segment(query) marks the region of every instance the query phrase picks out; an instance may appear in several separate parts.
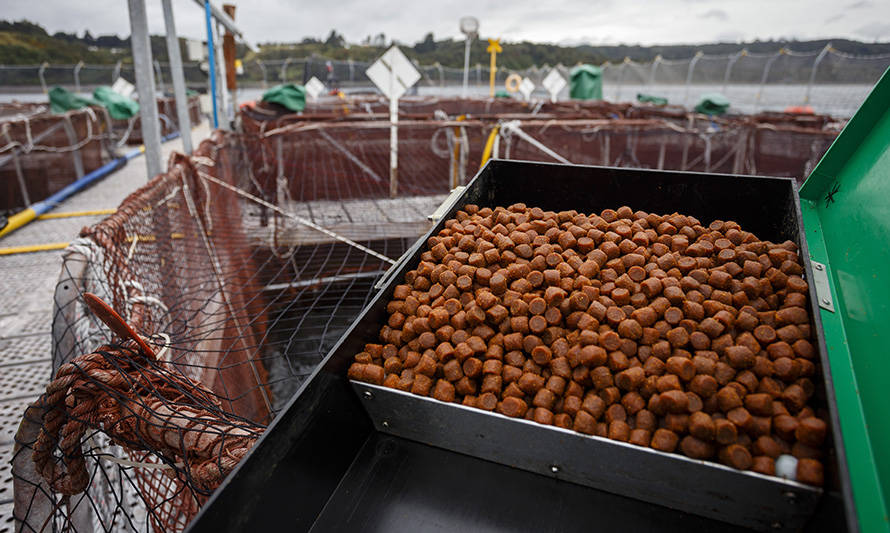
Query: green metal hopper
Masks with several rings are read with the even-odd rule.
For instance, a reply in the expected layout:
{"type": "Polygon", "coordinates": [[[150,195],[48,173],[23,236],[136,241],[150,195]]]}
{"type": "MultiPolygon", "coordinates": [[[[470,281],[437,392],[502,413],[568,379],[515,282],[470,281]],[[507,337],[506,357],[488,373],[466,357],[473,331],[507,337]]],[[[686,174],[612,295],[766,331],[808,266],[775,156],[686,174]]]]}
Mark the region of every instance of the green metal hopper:
{"type": "Polygon", "coordinates": [[[890,489],[890,328],[890,74],[888,70],[800,189],[801,207],[814,274],[847,462],[856,514],[861,531],[890,531],[888,516],[890,489]]]}

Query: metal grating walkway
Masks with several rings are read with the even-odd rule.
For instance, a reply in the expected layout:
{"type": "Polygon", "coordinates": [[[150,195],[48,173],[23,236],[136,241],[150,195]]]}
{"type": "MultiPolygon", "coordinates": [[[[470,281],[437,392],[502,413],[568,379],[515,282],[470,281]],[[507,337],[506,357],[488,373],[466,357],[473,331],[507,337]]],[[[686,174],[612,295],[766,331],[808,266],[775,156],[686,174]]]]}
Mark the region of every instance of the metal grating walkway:
{"type": "MultiPolygon", "coordinates": [[[[42,252],[0,255],[0,272],[4,276],[0,286],[0,533],[11,533],[14,529],[12,510],[13,491],[10,464],[15,434],[25,407],[40,395],[51,375],[51,334],[53,295],[61,267],[62,249],[42,252]]],[[[136,158],[116,173],[66,201],[54,212],[67,212],[116,208],[127,195],[146,182],[144,159],[136,158]]],[[[0,240],[0,248],[36,245],[71,241],[82,228],[101,220],[102,216],[79,216],[68,218],[37,220],[0,240]]],[[[209,124],[205,121],[191,133],[194,142],[209,136],[209,124]]],[[[167,160],[171,151],[181,150],[181,142],[177,139],[163,144],[163,161],[167,160]]]]}

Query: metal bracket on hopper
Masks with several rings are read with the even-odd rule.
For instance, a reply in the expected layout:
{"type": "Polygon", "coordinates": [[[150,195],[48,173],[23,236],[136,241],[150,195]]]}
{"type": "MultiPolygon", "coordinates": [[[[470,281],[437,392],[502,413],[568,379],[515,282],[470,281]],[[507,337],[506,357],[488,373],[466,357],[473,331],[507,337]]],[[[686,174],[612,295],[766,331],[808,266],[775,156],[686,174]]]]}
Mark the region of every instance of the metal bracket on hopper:
{"type": "Polygon", "coordinates": [[[434,212],[426,217],[433,222],[438,222],[447,213],[462,194],[466,187],[467,186],[456,186],[450,193],[442,203],[437,208],[434,212]]]}
{"type": "Polygon", "coordinates": [[[823,264],[815,261],[811,261],[813,272],[814,282],[819,306],[831,312],[835,312],[832,296],[827,273],[827,267],[823,264]]]}

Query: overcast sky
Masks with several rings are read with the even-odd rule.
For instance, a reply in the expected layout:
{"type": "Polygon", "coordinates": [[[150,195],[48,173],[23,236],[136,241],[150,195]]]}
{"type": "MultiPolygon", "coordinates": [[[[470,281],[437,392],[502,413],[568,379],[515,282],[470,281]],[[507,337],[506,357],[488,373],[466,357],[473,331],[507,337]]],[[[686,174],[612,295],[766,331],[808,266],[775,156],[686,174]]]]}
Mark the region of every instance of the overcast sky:
{"type": "MultiPolygon", "coordinates": [[[[310,36],[323,38],[334,27],[350,42],[358,42],[368,35],[382,33],[403,43],[415,43],[431,30],[437,39],[460,36],[457,19],[468,14],[479,18],[482,37],[498,36],[509,42],[525,40],[556,43],[653,44],[695,43],[778,38],[847,38],[868,41],[890,41],[890,0],[673,0],[494,0],[321,0],[303,1],[283,0],[233,0],[238,7],[235,18],[251,44],[270,41],[291,42],[310,36]]],[[[130,32],[125,0],[35,0],[0,0],[0,17],[15,20],[26,18],[44,25],[50,32],[90,30],[93,35],[115,33],[125,37],[130,32]]],[[[192,0],[173,0],[179,35],[201,39],[205,33],[202,9],[192,0]]],[[[160,0],[146,0],[151,33],[164,32],[160,0]]]]}

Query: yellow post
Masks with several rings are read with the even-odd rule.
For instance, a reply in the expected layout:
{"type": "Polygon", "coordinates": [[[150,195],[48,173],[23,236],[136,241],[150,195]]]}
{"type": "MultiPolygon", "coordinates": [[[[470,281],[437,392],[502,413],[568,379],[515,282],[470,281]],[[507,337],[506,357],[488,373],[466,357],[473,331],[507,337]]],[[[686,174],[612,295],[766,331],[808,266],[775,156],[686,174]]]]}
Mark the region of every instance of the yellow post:
{"type": "Polygon", "coordinates": [[[490,97],[493,98],[495,94],[496,59],[496,54],[502,52],[502,48],[499,43],[499,39],[488,39],[489,46],[488,46],[486,51],[490,54],[490,97]]]}

